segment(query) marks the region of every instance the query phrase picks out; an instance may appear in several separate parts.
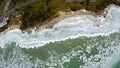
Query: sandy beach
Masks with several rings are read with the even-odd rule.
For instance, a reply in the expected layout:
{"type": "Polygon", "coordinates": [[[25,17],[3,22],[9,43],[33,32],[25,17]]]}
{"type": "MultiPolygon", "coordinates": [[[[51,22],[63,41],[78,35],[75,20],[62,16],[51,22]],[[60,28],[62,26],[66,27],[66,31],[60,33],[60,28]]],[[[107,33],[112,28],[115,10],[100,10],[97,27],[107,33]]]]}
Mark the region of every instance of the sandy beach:
{"type": "MultiPolygon", "coordinates": [[[[58,12],[58,16],[49,21],[48,20],[44,22],[46,23],[42,25],[43,26],[45,26],[45,28],[52,28],[52,26],[61,20],[65,18],[77,15],[94,15],[95,17],[96,13],[89,11],[88,11],[84,9],[80,9],[82,10],[72,11],[66,12],[62,11],[58,12]]],[[[20,29],[20,21],[19,17],[21,16],[17,15],[15,17],[17,18],[14,18],[11,22],[11,23],[8,28],[9,29],[7,29],[4,31],[0,33],[0,34],[4,34],[8,31],[14,29],[20,29]],[[15,19],[17,20],[14,20],[15,19]]],[[[24,31],[30,32],[32,30],[29,28],[24,31]]],[[[37,26],[37,28],[40,28],[41,26],[37,26]]],[[[37,29],[36,28],[36,30],[37,30],[37,29]]]]}
{"type": "Polygon", "coordinates": [[[50,21],[46,22],[46,24],[44,25],[46,28],[50,28],[56,23],[65,18],[77,15],[94,15],[95,17],[96,13],[89,11],[88,11],[84,9],[82,10],[80,10],[67,12],[60,11],[58,14],[59,16],[55,18],[54,18],[50,21]]]}

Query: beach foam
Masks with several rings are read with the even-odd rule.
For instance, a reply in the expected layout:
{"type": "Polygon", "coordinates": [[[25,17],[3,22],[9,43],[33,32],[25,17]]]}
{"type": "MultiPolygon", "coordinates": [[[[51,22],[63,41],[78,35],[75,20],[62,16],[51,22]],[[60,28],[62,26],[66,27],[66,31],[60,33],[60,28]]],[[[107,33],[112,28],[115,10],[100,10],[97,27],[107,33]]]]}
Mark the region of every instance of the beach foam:
{"type": "MultiPolygon", "coordinates": [[[[120,51],[118,51],[118,52],[113,54],[112,56],[108,58],[106,62],[102,68],[114,68],[114,67],[120,60],[119,56],[120,58],[120,51]]],[[[118,49],[119,49],[119,48],[118,47],[118,49]]]]}
{"type": "Polygon", "coordinates": [[[120,7],[113,5],[111,5],[110,8],[105,11],[107,13],[106,16],[107,17],[101,16],[102,17],[97,17],[90,15],[78,15],[73,17],[65,18],[65,19],[60,21],[56,24],[52,27],[54,28],[49,29],[45,29],[39,30],[36,32],[33,30],[31,34],[25,33],[21,33],[23,32],[19,29],[16,29],[8,31],[5,35],[0,35],[0,45],[2,48],[7,44],[12,43],[10,42],[14,42],[18,44],[19,44],[20,47],[28,48],[41,47],[50,42],[62,41],[68,39],[72,39],[77,38],[81,36],[89,37],[100,36],[98,35],[105,36],[106,36],[110,34],[115,32],[119,32],[120,30],[120,7]]]}

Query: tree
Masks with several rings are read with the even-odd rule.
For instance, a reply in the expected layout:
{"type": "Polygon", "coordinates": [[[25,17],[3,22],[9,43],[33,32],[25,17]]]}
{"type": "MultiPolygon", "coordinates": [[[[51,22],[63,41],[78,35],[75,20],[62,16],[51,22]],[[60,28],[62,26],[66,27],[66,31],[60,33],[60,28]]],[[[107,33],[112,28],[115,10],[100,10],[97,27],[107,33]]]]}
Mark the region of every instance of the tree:
{"type": "Polygon", "coordinates": [[[51,0],[46,0],[46,6],[48,6],[50,4],[51,0]]]}
{"type": "Polygon", "coordinates": [[[90,0],[84,0],[85,7],[86,9],[89,4],[90,0]]]}
{"type": "Polygon", "coordinates": [[[86,9],[89,4],[90,0],[82,0],[81,2],[80,0],[80,4],[84,5],[86,9]]]}
{"type": "Polygon", "coordinates": [[[89,1],[91,0],[86,0],[86,6],[90,5],[89,4],[89,1]]]}

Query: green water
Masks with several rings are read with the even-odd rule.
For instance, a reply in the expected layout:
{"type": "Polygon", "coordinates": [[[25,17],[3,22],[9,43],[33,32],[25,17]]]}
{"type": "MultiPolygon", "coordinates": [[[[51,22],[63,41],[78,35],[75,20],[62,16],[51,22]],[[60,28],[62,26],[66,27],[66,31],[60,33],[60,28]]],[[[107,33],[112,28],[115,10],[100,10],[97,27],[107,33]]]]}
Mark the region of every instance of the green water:
{"type": "MultiPolygon", "coordinates": [[[[120,35],[119,33],[115,33],[108,36],[100,37],[102,36],[95,37],[85,38],[87,37],[82,37],[75,39],[71,39],[64,41],[52,43],[50,43],[42,47],[30,49],[27,49],[19,47],[19,46],[20,45],[16,46],[18,44],[13,43],[8,45],[7,44],[5,48],[1,48],[0,51],[0,68],[103,68],[104,65],[106,61],[108,61],[107,57],[108,58],[112,56],[111,55],[117,52],[118,52],[120,45],[120,35]]],[[[119,66],[115,66],[114,68],[118,68],[120,67],[120,63],[119,62],[119,66]]]]}
{"type": "Polygon", "coordinates": [[[113,67],[116,68],[120,68],[120,62],[119,62],[113,67]]]}

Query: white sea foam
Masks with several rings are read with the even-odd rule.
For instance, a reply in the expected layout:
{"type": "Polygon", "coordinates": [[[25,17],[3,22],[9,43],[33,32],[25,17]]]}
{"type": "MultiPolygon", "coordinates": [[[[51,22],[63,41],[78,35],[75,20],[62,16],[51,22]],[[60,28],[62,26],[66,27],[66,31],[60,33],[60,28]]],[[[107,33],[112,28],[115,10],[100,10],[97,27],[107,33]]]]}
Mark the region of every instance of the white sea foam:
{"type": "MultiPolygon", "coordinates": [[[[8,48],[10,47],[4,48],[3,48],[1,52],[2,52],[0,56],[0,68],[10,68],[8,67],[15,68],[13,67],[22,68],[28,67],[27,68],[35,67],[34,68],[42,67],[40,68],[62,68],[71,67],[71,65],[77,68],[78,65],[79,64],[79,66],[79,68],[109,68],[115,65],[113,64],[120,59],[119,57],[120,55],[119,51],[120,47],[120,38],[119,34],[117,34],[113,36],[103,37],[100,39],[95,37],[85,40],[84,44],[78,41],[80,43],[76,46],[71,48],[64,52],[62,52],[58,50],[53,48],[51,51],[51,48],[46,49],[48,56],[45,61],[39,58],[39,57],[43,55],[40,55],[34,56],[34,51],[30,49],[28,51],[33,51],[33,53],[28,53],[30,52],[25,51],[28,49],[21,49],[21,47],[16,47],[8,48]],[[80,64],[78,63],[82,63],[82,62],[85,64],[80,64]],[[27,52],[27,54],[25,53],[27,52]],[[34,57],[36,58],[33,58],[34,57]]],[[[67,44],[69,43],[60,42],[65,44],[60,47],[57,47],[61,49],[62,49],[64,45],[76,45],[74,42],[75,41],[74,39],[72,43],[67,44]]],[[[40,50],[37,49],[33,49],[35,50],[35,52],[40,50]]],[[[78,39],[84,40],[84,38],[80,38],[78,39]]],[[[71,41],[66,41],[69,42],[71,41]]],[[[53,47],[55,46],[50,46],[53,47]]],[[[14,45],[13,43],[12,45],[14,45]]],[[[66,50],[66,47],[65,48],[66,50]]]]}
{"type": "Polygon", "coordinates": [[[98,17],[97,17],[90,15],[79,15],[72,17],[67,18],[63,20],[62,20],[53,26],[53,28],[49,29],[38,30],[37,32],[33,31],[31,34],[25,33],[21,33],[23,32],[19,29],[16,29],[9,31],[4,35],[0,35],[0,46],[3,47],[4,47],[6,43],[7,44],[13,42],[18,43],[20,47],[29,48],[39,47],[44,46],[44,45],[49,43],[50,42],[60,41],[68,39],[73,39],[81,36],[92,37],[102,35],[100,36],[105,36],[115,32],[119,32],[120,28],[120,7],[112,5],[106,12],[107,12],[106,17],[105,19],[104,16],[98,17]]]}
{"type": "Polygon", "coordinates": [[[120,51],[114,54],[110,57],[108,58],[106,62],[102,68],[114,68],[114,67],[120,60],[120,51]]]}

